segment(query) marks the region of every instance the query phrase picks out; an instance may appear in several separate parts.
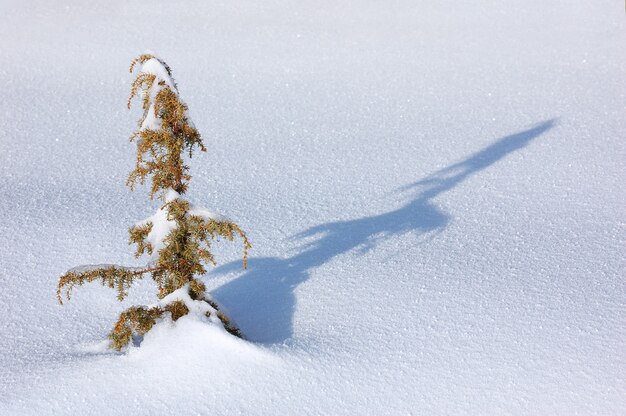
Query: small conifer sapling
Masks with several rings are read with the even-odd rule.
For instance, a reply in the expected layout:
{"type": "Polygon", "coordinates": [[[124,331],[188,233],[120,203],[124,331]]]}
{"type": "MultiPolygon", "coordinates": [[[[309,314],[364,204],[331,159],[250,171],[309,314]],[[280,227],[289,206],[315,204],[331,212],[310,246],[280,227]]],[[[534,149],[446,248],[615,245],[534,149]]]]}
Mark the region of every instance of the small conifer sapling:
{"type": "Polygon", "coordinates": [[[194,150],[206,151],[200,135],[189,118],[186,105],[181,101],[175,81],[167,64],[155,56],[144,54],[133,60],[130,67],[131,74],[138,69],[136,78],[132,84],[128,107],[135,96],[141,99],[143,111],[138,130],[129,138],[137,144],[136,168],[129,175],[127,184],[132,190],[137,183],[143,184],[147,180],[151,181],[150,199],[158,196],[164,203],[154,215],[130,228],[130,244],[136,244],[135,256],[149,255],[151,259],[147,266],[138,268],[112,265],[81,266],[70,270],[60,277],[57,290],[58,301],[63,304],[63,291],[69,301],[74,286],[98,280],[105,286],[116,289],[119,301],[123,300],[133,282],[149,274],[157,284],[159,302],[152,306],[133,306],[122,313],[109,336],[112,347],[119,350],[128,344],[134,335],[144,335],[161,319],[170,319],[174,321],[191,312],[200,314],[237,337],[240,332],[223,313],[205,291],[205,286],[197,277],[206,272],[205,264],[215,265],[215,259],[210,250],[212,242],[220,237],[231,240],[239,236],[243,241],[243,266],[246,267],[247,253],[251,247],[245,233],[233,222],[222,216],[194,206],[184,198],[191,177],[183,159],[186,153],[190,158],[194,150]]]}

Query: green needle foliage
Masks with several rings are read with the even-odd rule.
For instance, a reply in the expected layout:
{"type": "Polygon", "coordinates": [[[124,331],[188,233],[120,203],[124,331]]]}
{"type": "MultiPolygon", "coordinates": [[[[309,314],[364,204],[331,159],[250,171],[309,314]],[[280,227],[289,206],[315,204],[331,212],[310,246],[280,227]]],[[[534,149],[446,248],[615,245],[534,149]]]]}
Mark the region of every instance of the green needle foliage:
{"type": "Polygon", "coordinates": [[[237,224],[201,209],[195,209],[183,198],[191,178],[183,161],[183,153],[191,157],[195,149],[206,151],[199,133],[188,118],[186,105],[181,101],[169,67],[159,58],[144,54],[133,60],[130,67],[131,74],[138,64],[142,67],[132,84],[128,107],[136,96],[141,99],[143,111],[138,130],[129,139],[137,143],[137,156],[135,169],[129,175],[127,184],[132,190],[136,184],[151,180],[150,199],[157,195],[164,201],[159,213],[130,228],[130,244],[136,244],[136,257],[146,254],[155,258],[144,268],[133,268],[113,265],[87,266],[71,270],[60,277],[57,292],[58,301],[63,304],[63,294],[69,300],[74,286],[95,281],[116,290],[120,301],[124,299],[133,282],[150,273],[158,288],[159,305],[151,307],[131,307],[122,313],[109,336],[113,348],[120,350],[137,334],[142,336],[154,326],[158,319],[167,316],[175,321],[190,312],[184,300],[177,299],[167,302],[164,298],[180,289],[185,290],[192,301],[206,302],[207,316],[215,315],[227,331],[239,337],[239,331],[206,294],[204,284],[196,278],[206,272],[205,264],[217,264],[210,250],[212,242],[220,237],[233,241],[236,236],[243,240],[243,264],[246,269],[247,254],[251,246],[245,234],[237,224]],[[161,236],[155,229],[155,221],[166,224],[169,232],[161,236]]]}

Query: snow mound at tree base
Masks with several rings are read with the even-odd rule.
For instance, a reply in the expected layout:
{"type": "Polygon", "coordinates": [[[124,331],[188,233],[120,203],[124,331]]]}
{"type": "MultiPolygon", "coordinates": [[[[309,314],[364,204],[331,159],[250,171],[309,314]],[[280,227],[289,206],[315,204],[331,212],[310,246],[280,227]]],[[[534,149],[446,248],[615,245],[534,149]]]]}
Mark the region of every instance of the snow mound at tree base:
{"type": "MultiPolygon", "coordinates": [[[[190,313],[174,321],[170,318],[161,318],[145,336],[136,336],[133,343],[129,344],[122,352],[115,351],[110,345],[110,341],[105,340],[77,345],[75,352],[87,355],[103,355],[107,354],[130,357],[139,357],[150,355],[152,351],[162,351],[170,348],[180,351],[182,355],[186,355],[190,352],[189,347],[203,349],[216,347],[225,351],[261,351],[255,345],[239,337],[234,336],[227,331],[219,321],[194,313],[190,313]],[[172,335],[177,341],[167,342],[168,333],[172,335]],[[184,349],[180,345],[185,345],[184,349]]],[[[169,355],[174,351],[168,351],[169,355]]]]}
{"type": "Polygon", "coordinates": [[[243,338],[239,329],[224,312],[224,308],[217,303],[213,298],[204,292],[204,285],[199,299],[195,296],[188,283],[162,299],[156,304],[134,308],[143,311],[157,311],[153,319],[150,314],[146,315],[151,322],[147,324],[141,320],[129,322],[123,321],[132,333],[132,343],[125,343],[124,347],[118,348],[113,337],[118,326],[109,337],[109,341],[105,341],[89,344],[80,345],[77,350],[82,353],[93,354],[102,354],[114,350],[126,352],[133,348],[143,347],[146,338],[153,339],[147,335],[154,331],[164,333],[177,327],[180,321],[184,322],[191,321],[204,326],[213,327],[220,331],[224,332],[226,337],[243,338]],[[164,331],[161,327],[168,328],[164,331]]]}
{"type": "Polygon", "coordinates": [[[215,321],[202,315],[191,312],[174,322],[170,319],[163,319],[154,326],[144,337],[139,347],[131,345],[128,349],[128,359],[139,360],[157,357],[161,360],[163,356],[172,359],[179,357],[190,357],[194,356],[203,357],[202,362],[213,357],[222,360],[236,360],[240,357],[250,357],[262,354],[262,350],[250,343],[232,335],[225,330],[219,321],[215,321]]]}

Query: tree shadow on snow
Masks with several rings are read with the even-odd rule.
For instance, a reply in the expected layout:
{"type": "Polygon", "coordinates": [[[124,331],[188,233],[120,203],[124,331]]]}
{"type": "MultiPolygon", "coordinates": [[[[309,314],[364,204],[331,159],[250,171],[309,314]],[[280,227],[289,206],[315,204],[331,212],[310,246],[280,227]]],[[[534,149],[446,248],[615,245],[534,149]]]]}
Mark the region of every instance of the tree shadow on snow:
{"type": "MultiPolygon", "coordinates": [[[[402,188],[403,191],[417,192],[413,199],[398,209],[377,215],[345,221],[331,222],[312,227],[294,236],[298,239],[316,239],[303,245],[299,253],[287,258],[267,257],[249,259],[249,269],[237,278],[213,291],[216,298],[227,307],[230,314],[240,327],[243,333],[249,340],[264,343],[276,343],[285,341],[292,336],[292,320],[296,303],[294,291],[298,285],[309,278],[311,270],[326,263],[335,257],[357,248],[363,253],[375,247],[379,241],[410,232],[420,235],[439,233],[445,229],[451,217],[433,204],[432,199],[452,189],[471,176],[492,165],[511,153],[525,147],[534,139],[552,128],[556,124],[554,119],[541,123],[530,129],[504,137],[464,160],[447,167],[402,188]]],[[[241,263],[236,261],[214,269],[214,273],[222,273],[238,269],[241,263]]]]}

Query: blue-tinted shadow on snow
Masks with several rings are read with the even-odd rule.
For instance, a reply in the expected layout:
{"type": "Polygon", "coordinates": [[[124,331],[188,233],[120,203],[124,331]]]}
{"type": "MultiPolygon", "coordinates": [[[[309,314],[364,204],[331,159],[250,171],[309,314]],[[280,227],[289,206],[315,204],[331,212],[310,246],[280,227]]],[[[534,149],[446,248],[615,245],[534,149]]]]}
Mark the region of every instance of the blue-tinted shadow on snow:
{"type": "MultiPolygon", "coordinates": [[[[440,210],[431,200],[455,187],[468,178],[502,159],[507,155],[526,146],[534,139],[552,128],[556,120],[549,120],[521,132],[501,138],[485,148],[462,161],[449,166],[402,188],[402,191],[415,193],[414,197],[404,205],[395,210],[376,215],[345,221],[331,222],[312,227],[294,236],[298,239],[308,238],[314,240],[303,245],[298,253],[288,258],[266,257],[249,259],[248,270],[238,277],[213,291],[216,298],[224,304],[247,338],[252,341],[264,343],[277,343],[287,341],[292,335],[292,321],[296,303],[294,291],[298,285],[309,278],[311,270],[326,263],[335,257],[355,249],[365,252],[375,247],[377,242],[410,232],[418,235],[435,234],[444,230],[450,220],[450,215],[440,210]]],[[[214,274],[240,269],[241,263],[236,261],[214,269],[214,274]]]]}

